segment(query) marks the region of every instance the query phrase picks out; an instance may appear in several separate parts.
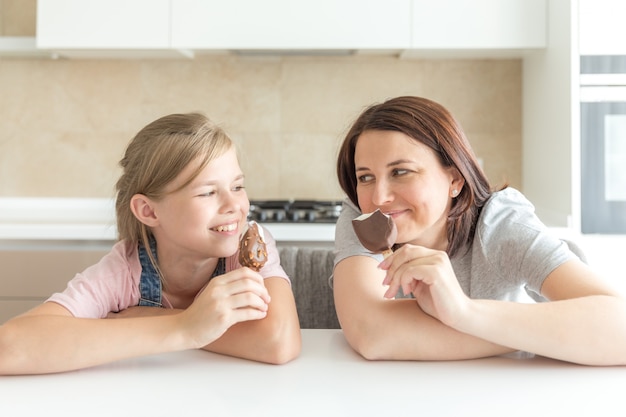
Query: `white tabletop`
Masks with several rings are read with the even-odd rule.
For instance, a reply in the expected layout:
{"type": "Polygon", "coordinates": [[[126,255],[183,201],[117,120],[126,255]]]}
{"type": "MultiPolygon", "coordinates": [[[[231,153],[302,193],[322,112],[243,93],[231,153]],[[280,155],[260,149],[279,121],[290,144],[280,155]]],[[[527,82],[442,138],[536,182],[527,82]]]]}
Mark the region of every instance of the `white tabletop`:
{"type": "Polygon", "coordinates": [[[200,351],[173,353],[128,360],[76,372],[37,376],[0,377],[0,415],[9,417],[55,415],[76,416],[317,416],[585,416],[625,415],[623,399],[626,388],[626,367],[584,367],[541,358],[524,359],[505,357],[453,362],[368,362],[351,350],[340,330],[303,330],[303,350],[301,356],[291,363],[279,366],[262,364],[200,351]]]}

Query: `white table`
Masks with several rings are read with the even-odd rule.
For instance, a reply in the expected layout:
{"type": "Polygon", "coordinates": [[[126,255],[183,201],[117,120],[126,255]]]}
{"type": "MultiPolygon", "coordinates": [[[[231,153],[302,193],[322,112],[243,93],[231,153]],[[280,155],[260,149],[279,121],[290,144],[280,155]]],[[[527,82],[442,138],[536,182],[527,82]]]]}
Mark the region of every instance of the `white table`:
{"type": "Polygon", "coordinates": [[[626,367],[583,367],[542,358],[520,359],[505,357],[453,362],[368,362],[352,351],[339,330],[303,330],[303,352],[297,360],[282,366],[267,365],[200,351],[191,351],[138,358],[75,372],[36,376],[0,377],[0,415],[8,417],[57,415],[76,416],[314,416],[596,416],[625,415],[626,367]]]}

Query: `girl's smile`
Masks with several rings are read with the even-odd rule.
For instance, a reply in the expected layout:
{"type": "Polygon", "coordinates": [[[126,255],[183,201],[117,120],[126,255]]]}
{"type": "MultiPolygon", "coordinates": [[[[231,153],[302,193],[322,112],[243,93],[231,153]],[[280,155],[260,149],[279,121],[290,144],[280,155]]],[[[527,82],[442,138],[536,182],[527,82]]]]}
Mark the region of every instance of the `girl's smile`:
{"type": "Polygon", "coordinates": [[[238,230],[238,222],[234,222],[232,223],[218,226],[211,229],[217,232],[237,232],[238,230]]]}

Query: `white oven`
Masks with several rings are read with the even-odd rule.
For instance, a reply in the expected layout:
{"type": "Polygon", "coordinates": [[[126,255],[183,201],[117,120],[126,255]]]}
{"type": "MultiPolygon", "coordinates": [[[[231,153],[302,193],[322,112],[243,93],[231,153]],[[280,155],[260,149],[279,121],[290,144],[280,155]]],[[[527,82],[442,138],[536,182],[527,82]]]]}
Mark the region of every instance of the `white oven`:
{"type": "Polygon", "coordinates": [[[626,234],[626,56],[582,56],[581,61],[580,92],[581,110],[581,233],[616,234],[626,234]]]}

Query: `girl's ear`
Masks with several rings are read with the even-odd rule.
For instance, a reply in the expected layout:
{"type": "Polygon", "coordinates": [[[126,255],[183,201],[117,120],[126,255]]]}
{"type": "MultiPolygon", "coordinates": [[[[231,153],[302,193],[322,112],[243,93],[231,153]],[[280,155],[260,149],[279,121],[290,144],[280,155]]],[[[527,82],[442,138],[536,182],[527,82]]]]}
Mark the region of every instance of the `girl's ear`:
{"type": "Polygon", "coordinates": [[[153,204],[151,200],[144,195],[140,194],[134,194],[131,199],[130,206],[131,210],[134,215],[139,221],[147,226],[152,227],[156,226],[158,223],[158,219],[154,210],[153,204]]]}

